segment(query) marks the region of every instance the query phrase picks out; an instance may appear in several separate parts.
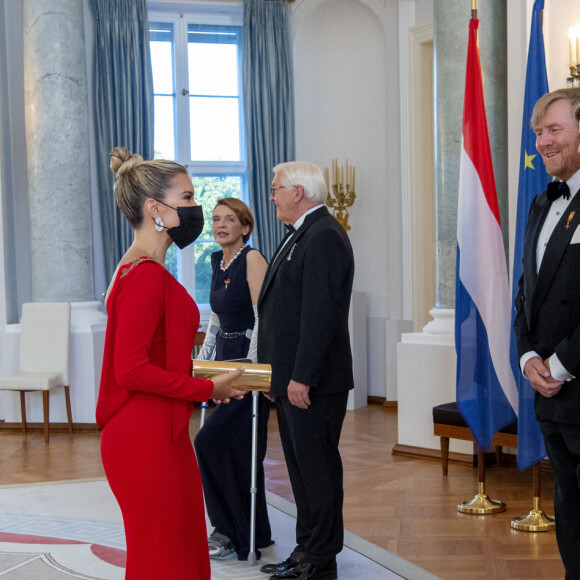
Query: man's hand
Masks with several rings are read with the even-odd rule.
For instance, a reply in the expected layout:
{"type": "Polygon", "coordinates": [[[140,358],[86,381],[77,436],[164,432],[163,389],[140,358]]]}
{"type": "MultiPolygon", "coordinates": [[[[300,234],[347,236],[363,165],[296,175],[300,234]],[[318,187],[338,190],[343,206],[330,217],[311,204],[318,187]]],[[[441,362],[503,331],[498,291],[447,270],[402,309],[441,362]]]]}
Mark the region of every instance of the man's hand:
{"type": "Polygon", "coordinates": [[[290,403],[302,409],[307,409],[310,404],[309,393],[310,387],[292,380],[291,380],[288,386],[287,392],[290,403]]]}
{"type": "Polygon", "coordinates": [[[552,377],[549,365],[549,360],[542,361],[541,357],[535,356],[527,361],[524,367],[524,374],[531,384],[534,389],[544,396],[548,398],[552,397],[560,391],[564,381],[558,381],[552,377]]]}

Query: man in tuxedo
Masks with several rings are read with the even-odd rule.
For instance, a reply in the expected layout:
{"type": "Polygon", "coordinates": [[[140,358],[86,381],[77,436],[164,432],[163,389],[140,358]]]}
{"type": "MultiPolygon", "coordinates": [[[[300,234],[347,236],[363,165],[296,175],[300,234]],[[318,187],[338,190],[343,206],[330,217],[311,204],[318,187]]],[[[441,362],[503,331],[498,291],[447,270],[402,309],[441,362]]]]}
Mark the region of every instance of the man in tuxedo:
{"type": "Polygon", "coordinates": [[[535,409],[555,478],[554,497],[558,545],[568,580],[580,580],[580,241],[580,142],[579,125],[573,114],[580,102],[580,88],[556,90],[541,97],[536,104],[532,116],[532,125],[536,134],[536,147],[542,158],[548,173],[559,180],[551,182],[545,191],[534,198],[531,204],[525,236],[523,271],[515,301],[516,313],[514,324],[521,369],[535,390],[535,409]]]}
{"type": "Polygon", "coordinates": [[[307,162],[289,162],[275,166],[270,199],[277,207],[277,219],[288,225],[290,230],[276,251],[267,270],[258,301],[258,361],[272,365],[272,382],[270,394],[275,398],[279,430],[297,509],[296,547],[287,559],[280,563],[262,566],[261,571],[272,574],[271,579],[334,580],[337,576],[336,555],[343,547],[343,522],[342,515],[343,493],[342,464],[338,447],[349,391],[354,386],[348,320],[354,270],[353,254],[349,240],[343,228],[325,207],[327,188],[320,168],[307,162]]]}

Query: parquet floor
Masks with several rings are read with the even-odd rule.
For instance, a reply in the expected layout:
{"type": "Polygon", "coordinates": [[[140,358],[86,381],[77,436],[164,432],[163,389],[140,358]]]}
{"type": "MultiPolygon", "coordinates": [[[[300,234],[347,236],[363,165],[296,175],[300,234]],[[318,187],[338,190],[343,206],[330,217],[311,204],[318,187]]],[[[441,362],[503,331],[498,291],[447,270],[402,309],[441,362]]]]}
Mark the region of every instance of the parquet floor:
{"type": "MultiPolygon", "coordinates": [[[[489,516],[471,516],[457,513],[456,506],[459,502],[472,499],[477,491],[477,469],[451,463],[448,477],[442,477],[439,461],[392,456],[391,451],[397,440],[397,413],[377,405],[369,406],[347,414],[341,445],[345,475],[345,527],[352,532],[418,565],[445,580],[488,579],[556,579],[564,577],[554,533],[530,533],[513,531],[510,526],[511,518],[529,513],[532,506],[531,473],[518,471],[516,467],[487,467],[486,490],[489,496],[507,503],[507,512],[489,516]]],[[[41,430],[24,436],[20,432],[0,431],[0,484],[16,484],[105,476],[99,458],[99,433],[77,433],[72,439],[65,433],[52,433],[50,444],[45,446],[41,430]]],[[[290,501],[292,497],[277,431],[275,413],[272,413],[266,469],[268,489],[290,501]]],[[[551,475],[542,474],[542,509],[553,514],[551,475]]],[[[195,415],[191,425],[192,434],[197,430],[198,420],[195,415]]]]}

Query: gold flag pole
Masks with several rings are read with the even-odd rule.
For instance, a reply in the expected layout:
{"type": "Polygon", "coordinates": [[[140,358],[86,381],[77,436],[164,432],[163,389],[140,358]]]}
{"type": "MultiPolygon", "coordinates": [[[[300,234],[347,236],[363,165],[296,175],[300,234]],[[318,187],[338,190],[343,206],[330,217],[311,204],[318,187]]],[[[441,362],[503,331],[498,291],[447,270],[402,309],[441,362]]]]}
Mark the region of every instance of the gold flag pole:
{"type": "Polygon", "coordinates": [[[490,499],[485,491],[485,455],[483,450],[478,445],[478,492],[473,500],[463,502],[457,506],[457,510],[461,513],[473,515],[484,515],[493,514],[505,511],[506,506],[502,501],[490,499]]]}
{"type": "Polygon", "coordinates": [[[533,507],[527,516],[518,517],[511,520],[511,527],[519,531],[537,532],[550,531],[555,529],[555,518],[544,513],[540,506],[541,490],[541,471],[540,464],[538,461],[533,467],[533,507]]]}
{"type": "Polygon", "coordinates": [[[478,18],[477,12],[478,12],[477,4],[477,0],[471,0],[471,18],[476,19],[478,18]]]}

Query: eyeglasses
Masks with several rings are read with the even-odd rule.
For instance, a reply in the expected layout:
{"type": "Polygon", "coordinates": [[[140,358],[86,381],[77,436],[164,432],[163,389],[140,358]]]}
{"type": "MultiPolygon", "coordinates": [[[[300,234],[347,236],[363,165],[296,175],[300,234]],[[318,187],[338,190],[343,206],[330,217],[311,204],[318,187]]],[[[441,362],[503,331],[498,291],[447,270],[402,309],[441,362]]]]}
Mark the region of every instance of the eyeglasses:
{"type": "Polygon", "coordinates": [[[294,185],[290,187],[284,186],[271,186],[270,191],[272,196],[275,196],[277,188],[278,189],[293,189],[297,186],[294,185]]]}

